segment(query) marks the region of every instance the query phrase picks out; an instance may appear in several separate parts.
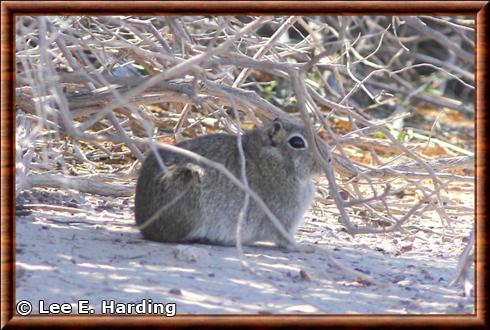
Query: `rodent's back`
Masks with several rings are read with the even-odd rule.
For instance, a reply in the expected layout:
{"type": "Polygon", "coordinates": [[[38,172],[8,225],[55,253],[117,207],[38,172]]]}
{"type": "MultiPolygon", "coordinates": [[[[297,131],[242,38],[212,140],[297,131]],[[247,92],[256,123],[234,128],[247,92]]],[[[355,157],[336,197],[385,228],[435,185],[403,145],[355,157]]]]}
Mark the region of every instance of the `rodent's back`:
{"type": "MultiPolygon", "coordinates": [[[[208,190],[213,187],[228,185],[232,182],[222,176],[218,175],[216,171],[202,166],[194,160],[178,153],[158,148],[158,156],[151,149],[142,164],[136,186],[135,201],[135,220],[144,236],[148,239],[165,242],[181,242],[182,238],[188,236],[196,226],[196,221],[203,217],[203,207],[201,201],[203,187],[208,190]],[[161,158],[167,169],[162,169],[157,157],[161,158]]],[[[236,137],[225,134],[216,134],[201,137],[181,142],[175,146],[189,150],[214,161],[221,163],[235,175],[236,151],[233,147],[236,142],[236,137]]],[[[213,199],[218,197],[215,192],[212,198],[206,201],[213,204],[213,199]]]]}

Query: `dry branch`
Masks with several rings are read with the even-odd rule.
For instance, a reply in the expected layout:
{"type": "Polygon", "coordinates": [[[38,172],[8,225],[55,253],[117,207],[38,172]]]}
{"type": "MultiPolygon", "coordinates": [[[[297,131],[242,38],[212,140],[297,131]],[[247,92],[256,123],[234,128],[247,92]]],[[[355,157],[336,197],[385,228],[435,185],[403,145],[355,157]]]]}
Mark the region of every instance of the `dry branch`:
{"type": "Polygon", "coordinates": [[[45,174],[41,174],[39,175],[33,175],[27,176],[25,185],[28,187],[45,187],[63,189],[72,189],[81,192],[105,196],[122,197],[128,197],[134,195],[134,187],[125,185],[120,185],[98,181],[89,177],[81,177],[65,176],[45,174]]]}

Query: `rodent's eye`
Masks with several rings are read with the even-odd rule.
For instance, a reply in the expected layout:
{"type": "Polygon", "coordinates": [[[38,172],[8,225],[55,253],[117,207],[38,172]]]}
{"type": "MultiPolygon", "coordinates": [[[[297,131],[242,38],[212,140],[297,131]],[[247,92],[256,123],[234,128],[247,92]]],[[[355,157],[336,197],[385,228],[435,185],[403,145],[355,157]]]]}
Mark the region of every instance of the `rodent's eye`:
{"type": "Polygon", "coordinates": [[[288,141],[289,145],[294,148],[297,149],[305,149],[306,147],[306,141],[300,136],[295,135],[297,136],[292,136],[288,141]]]}

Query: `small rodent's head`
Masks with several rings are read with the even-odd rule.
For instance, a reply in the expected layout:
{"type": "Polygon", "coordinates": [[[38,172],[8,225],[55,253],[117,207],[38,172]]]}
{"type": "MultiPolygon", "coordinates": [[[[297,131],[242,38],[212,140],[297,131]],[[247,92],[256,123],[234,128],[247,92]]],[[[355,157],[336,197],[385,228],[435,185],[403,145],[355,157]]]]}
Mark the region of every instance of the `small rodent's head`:
{"type": "MultiPolygon", "coordinates": [[[[264,151],[270,158],[274,158],[278,162],[284,164],[284,169],[291,174],[300,177],[307,177],[321,173],[321,166],[317,160],[312,149],[307,139],[306,131],[303,125],[298,122],[282,118],[277,118],[261,130],[262,140],[265,145],[264,151]]],[[[325,153],[326,145],[318,136],[314,136],[321,155],[325,153]]]]}

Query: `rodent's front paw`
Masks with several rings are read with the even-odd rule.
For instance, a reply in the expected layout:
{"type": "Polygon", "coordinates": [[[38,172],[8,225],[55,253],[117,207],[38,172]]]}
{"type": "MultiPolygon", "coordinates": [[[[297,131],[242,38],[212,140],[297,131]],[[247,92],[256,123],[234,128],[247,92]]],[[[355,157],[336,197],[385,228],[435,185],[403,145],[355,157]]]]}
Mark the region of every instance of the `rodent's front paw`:
{"type": "Polygon", "coordinates": [[[282,247],[289,252],[311,253],[312,253],[316,252],[316,248],[314,246],[308,245],[296,245],[298,244],[292,245],[290,244],[282,247]]]}
{"type": "Polygon", "coordinates": [[[303,245],[299,246],[296,246],[297,250],[297,252],[306,253],[312,253],[316,252],[316,248],[315,246],[307,245],[303,245]]]}

